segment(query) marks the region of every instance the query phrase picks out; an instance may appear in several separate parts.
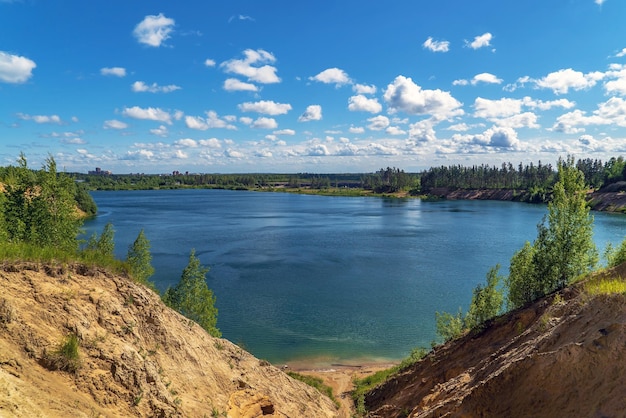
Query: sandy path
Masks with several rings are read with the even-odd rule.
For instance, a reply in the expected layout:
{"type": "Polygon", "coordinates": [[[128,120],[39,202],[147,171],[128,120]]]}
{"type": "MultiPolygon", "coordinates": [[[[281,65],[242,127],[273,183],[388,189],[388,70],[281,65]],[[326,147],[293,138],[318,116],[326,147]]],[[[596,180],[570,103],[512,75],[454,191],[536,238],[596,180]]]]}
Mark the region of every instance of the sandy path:
{"type": "Polygon", "coordinates": [[[378,371],[394,366],[394,363],[368,363],[370,364],[348,365],[339,365],[335,364],[327,367],[321,367],[315,368],[309,367],[305,364],[297,365],[291,369],[303,375],[315,376],[322,379],[324,383],[332,388],[335,398],[339,401],[341,406],[337,416],[340,418],[349,418],[353,417],[354,410],[354,403],[350,392],[354,389],[353,380],[356,378],[363,378],[378,371]]]}

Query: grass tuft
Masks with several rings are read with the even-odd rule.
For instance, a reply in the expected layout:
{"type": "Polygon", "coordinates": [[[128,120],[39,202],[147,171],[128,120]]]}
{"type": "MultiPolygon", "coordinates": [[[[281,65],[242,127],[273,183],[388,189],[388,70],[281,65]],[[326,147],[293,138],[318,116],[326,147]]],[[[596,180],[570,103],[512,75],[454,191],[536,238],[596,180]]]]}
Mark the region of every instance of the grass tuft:
{"type": "Polygon", "coordinates": [[[323,394],[330,398],[338,409],[340,405],[333,393],[332,388],[324,384],[322,379],[316,377],[303,375],[299,373],[290,371],[286,373],[291,377],[295,379],[303,382],[316,389],[323,394]]]}
{"type": "Polygon", "coordinates": [[[621,279],[617,279],[604,279],[588,283],[585,287],[585,290],[588,294],[593,296],[600,295],[626,294],[626,282],[621,279]]]}

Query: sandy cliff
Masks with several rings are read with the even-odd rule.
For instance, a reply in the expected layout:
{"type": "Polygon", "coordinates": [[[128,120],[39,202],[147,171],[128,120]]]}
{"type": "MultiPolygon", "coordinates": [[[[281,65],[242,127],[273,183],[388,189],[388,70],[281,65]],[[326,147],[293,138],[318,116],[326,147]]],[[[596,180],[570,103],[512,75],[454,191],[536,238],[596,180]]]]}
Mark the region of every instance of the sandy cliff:
{"type": "Polygon", "coordinates": [[[155,293],[124,278],[80,266],[43,266],[32,264],[4,264],[0,269],[0,417],[128,417],[132,416],[183,417],[223,416],[238,417],[334,417],[337,413],[334,403],[314,389],[289,377],[279,369],[253,356],[226,340],[211,337],[198,326],[163,305],[155,293]],[[73,333],[79,337],[80,364],[76,372],[56,370],[50,359],[65,337],[73,333]]]}
{"type": "MultiPolygon", "coordinates": [[[[580,285],[543,299],[524,309],[518,310],[498,319],[482,333],[469,335],[440,347],[423,360],[369,393],[365,401],[373,417],[624,417],[626,409],[626,294],[590,296],[580,285]]],[[[626,278],[626,264],[603,275],[618,278],[626,278]]]]}

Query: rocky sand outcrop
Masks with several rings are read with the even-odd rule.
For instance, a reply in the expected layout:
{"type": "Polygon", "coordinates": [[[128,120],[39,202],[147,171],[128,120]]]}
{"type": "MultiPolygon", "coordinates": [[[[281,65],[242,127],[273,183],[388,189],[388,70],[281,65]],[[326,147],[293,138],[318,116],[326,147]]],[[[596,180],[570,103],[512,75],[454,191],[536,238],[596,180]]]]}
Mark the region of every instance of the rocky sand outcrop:
{"type": "Polygon", "coordinates": [[[113,275],[103,270],[77,265],[5,264],[0,267],[0,405],[1,417],[179,417],[228,416],[233,418],[272,417],[332,417],[337,415],[336,405],[316,390],[291,378],[268,362],[258,359],[226,340],[211,337],[202,328],[165,306],[154,292],[125,278],[113,275]],[[75,371],[56,370],[60,363],[50,360],[68,334],[79,336],[79,362],[75,371]]]}

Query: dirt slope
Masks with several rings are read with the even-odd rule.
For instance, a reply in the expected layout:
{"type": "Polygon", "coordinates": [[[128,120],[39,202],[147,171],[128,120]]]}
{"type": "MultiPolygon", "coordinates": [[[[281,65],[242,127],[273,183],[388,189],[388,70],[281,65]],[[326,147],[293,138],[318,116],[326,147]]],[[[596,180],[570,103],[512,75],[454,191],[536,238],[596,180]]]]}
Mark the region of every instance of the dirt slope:
{"type": "MultiPolygon", "coordinates": [[[[480,334],[469,335],[440,347],[425,359],[369,393],[365,401],[372,417],[626,417],[626,295],[604,295],[592,297],[578,287],[568,289],[501,318],[480,334]]],[[[626,279],[626,264],[607,274],[626,279]]]]}
{"type": "Polygon", "coordinates": [[[0,268],[0,417],[128,417],[132,416],[185,417],[221,416],[240,417],[333,417],[338,413],[332,402],[314,389],[289,377],[280,370],[258,359],[226,340],[211,337],[197,325],[164,306],[156,294],[123,278],[96,269],[90,270],[81,266],[48,267],[31,264],[5,265],[0,268]],[[80,367],[75,373],[52,369],[51,356],[70,332],[79,336],[80,367]]]}

